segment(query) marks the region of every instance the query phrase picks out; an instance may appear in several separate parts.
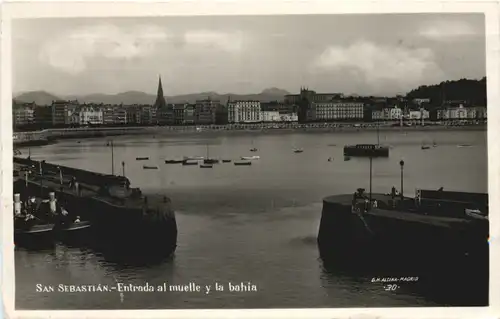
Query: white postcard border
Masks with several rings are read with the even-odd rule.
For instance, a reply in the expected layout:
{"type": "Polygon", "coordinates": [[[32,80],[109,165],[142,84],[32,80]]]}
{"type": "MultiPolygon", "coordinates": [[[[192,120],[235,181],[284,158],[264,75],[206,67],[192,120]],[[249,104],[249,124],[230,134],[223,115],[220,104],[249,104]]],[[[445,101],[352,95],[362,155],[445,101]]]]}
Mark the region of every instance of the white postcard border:
{"type": "MultiPolygon", "coordinates": [[[[13,240],[12,195],[12,122],[11,105],[12,101],[11,38],[11,20],[21,18],[82,17],[124,17],[186,15],[261,15],[284,14],[329,14],[352,13],[426,13],[439,12],[460,13],[481,12],[485,14],[486,34],[486,52],[488,103],[488,161],[490,205],[494,213],[490,215],[491,250],[490,269],[500,269],[500,255],[498,243],[500,231],[500,203],[499,190],[500,164],[499,160],[500,150],[500,131],[496,123],[500,123],[499,71],[500,39],[499,6],[497,1],[484,2],[464,1],[331,1],[293,1],[267,0],[211,1],[204,1],[138,2],[125,1],[101,3],[90,1],[80,2],[60,1],[48,3],[36,2],[4,3],[2,8],[1,79],[1,99],[0,118],[3,124],[0,128],[0,166],[0,209],[2,213],[1,231],[2,235],[2,277],[1,283],[4,313],[8,318],[67,318],[71,317],[88,318],[135,318],[139,317],[158,318],[253,318],[257,317],[270,318],[360,318],[475,318],[500,317],[499,307],[500,301],[500,285],[490,285],[490,307],[478,308],[381,308],[323,309],[221,310],[126,310],[92,311],[14,311],[15,282],[13,240]]],[[[500,283],[500,277],[497,272],[490,271],[490,283],[500,283]]]]}

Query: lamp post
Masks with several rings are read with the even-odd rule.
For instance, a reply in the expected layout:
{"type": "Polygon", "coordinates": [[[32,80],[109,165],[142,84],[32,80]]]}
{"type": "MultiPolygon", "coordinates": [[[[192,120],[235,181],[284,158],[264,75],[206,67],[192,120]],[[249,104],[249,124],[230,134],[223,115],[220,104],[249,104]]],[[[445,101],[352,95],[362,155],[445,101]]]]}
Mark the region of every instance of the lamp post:
{"type": "Polygon", "coordinates": [[[400,160],[399,165],[400,163],[401,175],[401,189],[400,193],[401,199],[402,201],[404,197],[403,193],[404,189],[403,187],[404,185],[403,181],[404,177],[403,179],[404,173],[404,160],[400,160]]]}
{"type": "Polygon", "coordinates": [[[112,175],[114,175],[114,151],[113,140],[110,140],[111,152],[111,161],[112,171],[112,175]]]}
{"type": "Polygon", "coordinates": [[[369,182],[369,206],[371,209],[372,201],[372,160],[373,158],[370,154],[369,159],[369,171],[370,175],[369,182]]]}

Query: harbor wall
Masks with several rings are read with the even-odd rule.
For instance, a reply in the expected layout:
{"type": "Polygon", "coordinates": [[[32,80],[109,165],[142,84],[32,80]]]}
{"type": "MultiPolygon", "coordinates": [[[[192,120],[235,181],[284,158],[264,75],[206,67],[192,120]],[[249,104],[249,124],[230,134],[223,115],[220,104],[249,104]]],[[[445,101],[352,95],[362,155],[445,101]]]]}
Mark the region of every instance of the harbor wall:
{"type": "MultiPolygon", "coordinates": [[[[352,195],[339,195],[336,201],[336,196],[328,197],[323,200],[323,206],[318,234],[318,247],[322,258],[337,260],[353,260],[376,261],[384,258],[393,259],[396,252],[398,261],[432,261],[426,266],[433,267],[433,260],[446,262],[456,257],[463,256],[465,252],[473,254],[481,250],[479,259],[488,255],[485,251],[488,246],[487,241],[489,226],[487,221],[467,220],[463,211],[454,213],[454,220],[434,219],[426,217],[426,213],[416,213],[393,210],[384,214],[374,212],[358,213],[352,212],[352,195]]],[[[442,208],[451,209],[464,206],[453,205],[442,208]]]]}

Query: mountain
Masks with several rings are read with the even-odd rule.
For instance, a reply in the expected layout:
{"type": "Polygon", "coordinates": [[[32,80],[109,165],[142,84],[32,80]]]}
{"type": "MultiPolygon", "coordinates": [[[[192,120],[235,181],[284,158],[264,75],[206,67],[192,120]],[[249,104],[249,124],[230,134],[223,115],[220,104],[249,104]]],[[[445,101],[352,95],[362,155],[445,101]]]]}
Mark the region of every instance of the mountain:
{"type": "Polygon", "coordinates": [[[32,91],[30,92],[25,92],[18,95],[14,97],[14,101],[15,100],[22,103],[29,103],[34,102],[38,105],[51,105],[53,100],[56,100],[60,98],[44,91],[32,91]]]}
{"type": "MultiPolygon", "coordinates": [[[[117,94],[106,94],[74,95],[62,96],[58,97],[46,92],[39,91],[37,92],[29,92],[18,95],[14,99],[20,102],[35,102],[40,105],[51,104],[52,100],[60,99],[73,100],[77,100],[82,103],[126,104],[124,105],[137,104],[153,104],[156,99],[156,95],[137,91],[129,91],[117,94]]],[[[167,103],[195,103],[196,100],[210,98],[214,100],[219,100],[225,104],[230,96],[230,100],[257,100],[262,102],[275,101],[283,101],[284,95],[291,94],[284,90],[276,88],[268,88],[257,94],[219,94],[215,92],[205,92],[173,96],[166,96],[167,103]]]]}

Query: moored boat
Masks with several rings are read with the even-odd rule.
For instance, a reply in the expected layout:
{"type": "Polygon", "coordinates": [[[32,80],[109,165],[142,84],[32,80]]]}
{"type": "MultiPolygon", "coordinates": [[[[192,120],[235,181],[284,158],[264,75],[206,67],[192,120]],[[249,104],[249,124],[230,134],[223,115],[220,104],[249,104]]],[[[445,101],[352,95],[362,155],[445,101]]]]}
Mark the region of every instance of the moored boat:
{"type": "Polygon", "coordinates": [[[250,161],[238,161],[234,162],[234,165],[237,166],[251,166],[252,164],[252,162],[250,161]]]}
{"type": "Polygon", "coordinates": [[[165,160],[165,164],[179,164],[183,163],[183,160],[171,159],[173,160],[165,160]]]}
{"type": "Polygon", "coordinates": [[[145,160],[149,160],[149,157],[136,157],[136,160],[139,161],[145,160]]]}
{"type": "Polygon", "coordinates": [[[211,164],[200,164],[200,168],[213,168],[213,165],[211,164]]]}
{"type": "Polygon", "coordinates": [[[243,156],[239,158],[242,160],[256,160],[260,159],[260,156],[243,156]]]}
{"type": "Polygon", "coordinates": [[[182,163],[183,166],[191,166],[198,165],[199,161],[197,160],[184,160],[182,163]]]}
{"type": "Polygon", "coordinates": [[[233,160],[227,159],[223,159],[222,162],[225,163],[229,163],[233,160]]]}
{"type": "Polygon", "coordinates": [[[294,149],[293,152],[296,153],[301,153],[305,150],[301,149],[294,149]]]}
{"type": "Polygon", "coordinates": [[[344,156],[365,157],[389,157],[389,148],[384,146],[372,144],[358,144],[354,145],[348,145],[344,146],[344,156]]]}
{"type": "Polygon", "coordinates": [[[143,169],[158,169],[158,167],[156,166],[151,166],[143,165],[143,169]]]}

